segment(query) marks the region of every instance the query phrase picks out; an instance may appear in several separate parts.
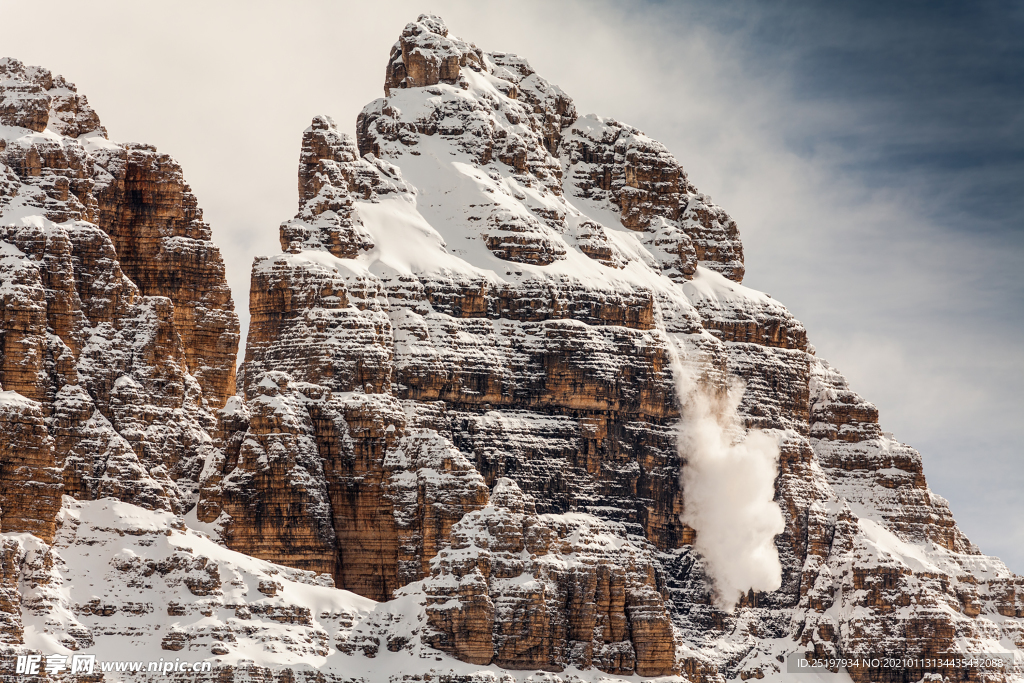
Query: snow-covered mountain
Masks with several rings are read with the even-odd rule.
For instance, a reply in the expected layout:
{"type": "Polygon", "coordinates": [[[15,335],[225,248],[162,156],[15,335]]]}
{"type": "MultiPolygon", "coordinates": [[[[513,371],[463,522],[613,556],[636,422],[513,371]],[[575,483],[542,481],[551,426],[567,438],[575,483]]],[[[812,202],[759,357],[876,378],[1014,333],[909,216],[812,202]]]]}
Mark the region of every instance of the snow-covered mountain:
{"type": "MultiPolygon", "coordinates": [[[[327,116],[316,116],[301,140],[298,214],[280,226],[282,253],[256,259],[252,273],[250,331],[234,397],[227,386],[237,329],[216,248],[174,161],[147,147],[114,145],[74,87],[42,70],[1,61],[0,231],[3,339],[2,375],[0,636],[5,653],[95,653],[99,659],[210,661],[217,680],[606,681],[645,677],[698,681],[787,677],[787,654],[932,657],[1024,651],[1024,580],[966,540],[943,500],[928,490],[919,453],[879,429],[877,410],[850,390],[840,372],[815,355],[803,325],[772,297],[743,285],[743,251],[736,222],[696,188],[670,151],[628,124],[577,112],[569,96],[515,55],[487,52],[449,34],[440,18],[426,14],[404,28],[386,67],[384,97],[365,106],[350,137],[327,116]]],[[[851,668],[854,680],[908,680],[963,673],[928,662],[895,669],[851,668]]],[[[1015,671],[971,672],[976,679],[1018,680],[1024,660],[1015,671]]],[[[104,680],[154,677],[113,671],[104,680]]]]}

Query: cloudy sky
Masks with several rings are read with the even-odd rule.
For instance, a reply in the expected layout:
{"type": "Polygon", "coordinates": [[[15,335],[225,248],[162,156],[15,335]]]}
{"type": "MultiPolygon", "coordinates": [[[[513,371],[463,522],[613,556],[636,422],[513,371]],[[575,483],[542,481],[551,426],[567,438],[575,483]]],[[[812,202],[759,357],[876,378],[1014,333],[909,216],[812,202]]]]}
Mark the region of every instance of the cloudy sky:
{"type": "Polygon", "coordinates": [[[1024,273],[1024,2],[617,2],[587,1],[490,3],[432,0],[379,3],[180,0],[173,3],[47,1],[45,13],[33,2],[0,0],[4,26],[0,53],[65,74],[88,96],[115,141],[146,141],[179,158],[224,252],[236,303],[244,319],[252,256],[279,251],[277,224],[295,214],[298,143],[312,116],[326,112],[351,131],[361,106],[380,96],[387,54],[403,25],[424,10],[442,14],[453,32],[489,50],[518,52],[574,98],[581,113],[594,112],[632,123],[673,150],[696,185],[731,212],[741,226],[747,257],[747,285],[770,292],[805,322],[818,353],[846,373],[854,389],[879,406],[883,428],[922,451],[930,486],[947,500],[970,539],[1024,574],[1024,273]]]}

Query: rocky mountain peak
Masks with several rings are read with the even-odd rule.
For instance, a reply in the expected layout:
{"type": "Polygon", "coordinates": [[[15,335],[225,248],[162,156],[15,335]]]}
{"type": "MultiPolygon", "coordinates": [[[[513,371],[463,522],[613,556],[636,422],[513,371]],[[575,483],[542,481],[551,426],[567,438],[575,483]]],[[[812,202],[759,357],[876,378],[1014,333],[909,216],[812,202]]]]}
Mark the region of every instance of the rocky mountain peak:
{"type": "Polygon", "coordinates": [[[0,329],[0,383],[10,399],[0,401],[3,441],[0,445],[0,504],[5,532],[29,531],[48,541],[54,532],[63,493],[85,501],[112,496],[143,507],[183,512],[194,505],[199,475],[214,432],[214,411],[232,395],[239,329],[220,253],[178,163],[149,145],[112,143],[84,96],[61,75],[8,58],[0,60],[0,329]]]}
{"type": "Polygon", "coordinates": [[[94,132],[105,138],[106,132],[84,95],[78,94],[76,86],[59,75],[55,76],[47,68],[28,66],[13,58],[2,58],[0,62],[0,124],[21,127],[40,133],[48,128],[60,134],[72,137],[94,132]]]}
{"type": "Polygon", "coordinates": [[[482,55],[476,47],[456,37],[449,37],[448,28],[442,19],[435,15],[423,14],[404,28],[399,39],[392,48],[385,79],[385,94],[390,97],[391,89],[424,87],[443,83],[454,84],[459,81],[462,68],[472,65],[476,69],[482,68],[482,55]]]}
{"type": "MultiPolygon", "coordinates": [[[[439,17],[423,15],[405,28],[388,61],[385,96],[362,109],[353,140],[326,115],[313,118],[298,149],[298,211],[278,227],[282,251],[253,260],[249,334],[236,395],[230,395],[237,327],[219,253],[179,165],[150,146],[114,144],[90,124],[84,99],[53,105],[74,88],[43,70],[3,61],[0,186],[0,651],[22,653],[59,642],[68,652],[93,648],[117,660],[126,641],[215,662],[217,680],[380,680],[479,683],[496,680],[605,681],[640,675],[703,683],[784,677],[787,655],[907,655],[917,662],[896,672],[853,666],[853,681],[939,679],[944,671],[924,662],[967,653],[1024,651],[1024,580],[974,547],[959,529],[945,501],[928,490],[921,454],[880,428],[878,411],[808,344],[808,330],[776,299],[743,284],[743,249],[735,222],[697,187],[668,148],[625,122],[577,112],[570,98],[514,54],[485,52],[451,35],[439,17]],[[737,489],[772,514],[768,524],[736,523],[737,489]],[[759,561],[758,584],[734,567],[759,561]]],[[[1013,677],[971,670],[958,678],[1007,681],[1013,677]]]]}
{"type": "MultiPolygon", "coordinates": [[[[569,666],[618,674],[658,675],[684,671],[693,681],[776,674],[790,645],[822,653],[898,647],[888,634],[918,632],[923,619],[938,634],[961,633],[982,643],[987,627],[932,608],[956,599],[964,615],[979,613],[967,579],[977,560],[942,500],[928,492],[917,453],[879,430],[877,412],[810,349],[805,328],[776,300],[743,285],[743,248],[735,222],[696,187],[670,150],[636,128],[610,118],[578,114],[570,98],[516,55],[486,52],[451,35],[438,18],[425,15],[405,28],[389,59],[384,97],[367,105],[357,119],[355,145],[325,116],[305,131],[300,156],[300,212],[281,227],[283,254],[259,259],[254,267],[253,320],[245,365],[245,407],[232,411],[235,434],[203,485],[201,521],[219,522],[230,547],[295,567],[331,573],[336,584],[377,600],[415,600],[423,606],[420,643],[471,664],[559,671],[569,666]],[[687,499],[679,473],[691,455],[679,433],[681,391],[728,392],[738,381],[742,386],[724,430],[765,430],[779,445],[778,476],[770,487],[786,525],[774,541],[781,569],[777,590],[743,593],[735,614],[721,610],[713,570],[693,544],[702,532],[680,522],[687,499]],[[921,596],[914,617],[881,607],[903,593],[921,596]],[[911,559],[923,543],[937,553],[924,570],[911,559]],[[276,388],[273,397],[261,388],[268,377],[276,388]]],[[[940,636],[914,640],[914,652],[949,650],[953,642],[940,636]]],[[[1000,567],[985,592],[1018,581],[1000,567]]],[[[1018,614],[1017,603],[1000,597],[998,614],[1018,614]]],[[[348,653],[372,647],[359,639],[338,646],[348,653]]]]}
{"type": "MultiPolygon", "coordinates": [[[[439,18],[428,16],[408,25],[393,49],[385,86],[386,97],[365,107],[357,122],[358,151],[398,163],[400,158],[421,155],[418,145],[426,137],[469,156],[473,165],[540,189],[556,206],[567,192],[571,202],[592,201],[615,215],[612,222],[643,234],[644,245],[671,278],[690,279],[698,262],[740,282],[744,272],[741,241],[734,220],[690,183],[684,170],[666,148],[634,128],[595,116],[580,117],[570,96],[534,72],[526,60],[514,54],[484,52],[472,44],[452,36],[439,18]]],[[[577,248],[608,266],[619,267],[626,262],[604,236],[599,221],[571,228],[573,209],[548,208],[538,212],[532,208],[510,217],[507,209],[475,218],[496,227],[486,238],[489,249],[501,259],[546,265],[563,260],[564,248],[577,248]],[[563,244],[566,234],[575,235],[576,246],[563,244]]]]}

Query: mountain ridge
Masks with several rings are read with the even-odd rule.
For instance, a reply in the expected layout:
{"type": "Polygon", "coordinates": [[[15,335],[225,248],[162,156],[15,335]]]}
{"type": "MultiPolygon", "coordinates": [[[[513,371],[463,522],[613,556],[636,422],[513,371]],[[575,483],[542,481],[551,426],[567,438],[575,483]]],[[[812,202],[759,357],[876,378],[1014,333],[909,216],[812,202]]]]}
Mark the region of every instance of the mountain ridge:
{"type": "MultiPolygon", "coordinates": [[[[367,105],[357,120],[355,139],[340,133],[329,117],[316,117],[303,136],[299,173],[299,213],[280,227],[282,254],[255,260],[250,300],[253,322],[234,398],[210,385],[217,423],[205,417],[202,464],[167,478],[197,503],[193,522],[234,550],[329,577],[333,584],[382,602],[399,593],[412,611],[404,634],[401,615],[335,638],[335,652],[309,654],[342,681],[345,657],[407,656],[426,661],[437,651],[484,669],[451,671],[453,682],[533,670],[652,675],[684,674],[692,680],[785,676],[779,657],[799,649],[820,655],[893,649],[917,656],[957,652],[964,647],[1021,647],[1021,579],[970,545],[924,478],[919,454],[880,431],[876,409],[851,391],[842,375],[814,356],[803,327],[780,303],[743,285],[742,247],[735,221],[696,189],[667,149],[622,123],[576,113],[570,98],[513,55],[486,52],[449,35],[441,19],[426,14],[403,31],[386,68],[385,98],[367,105]],[[679,475],[689,456],[678,447],[680,357],[706,392],[725,397],[738,377],[746,389],[719,430],[768,430],[780,443],[775,495],[786,525],[775,542],[782,569],[779,589],[741,596],[735,614],[716,606],[713,575],[693,544],[698,533],[680,520],[686,501],[679,475]]],[[[252,649],[209,634],[243,633],[237,612],[205,623],[203,605],[177,625],[175,645],[215,654],[240,677],[252,649]]],[[[12,412],[46,442],[48,401],[12,399],[12,412]]],[[[41,104],[9,106],[6,91],[2,115],[39,127],[41,104]]],[[[58,180],[34,209],[68,220],[58,180]]],[[[114,220],[102,223],[118,260],[132,260],[115,236],[135,234],[114,220]]],[[[191,594],[227,605],[218,579],[188,585],[191,594]]],[[[54,510],[51,535],[57,552],[72,552],[54,510]]],[[[103,490],[104,494],[159,509],[148,497],[103,490]]],[[[4,497],[3,531],[39,531],[9,518],[4,497]]],[[[301,625],[314,640],[325,627],[312,613],[301,625]]],[[[182,346],[189,333],[167,309],[157,319],[173,320],[182,346]]],[[[83,154],[99,157],[107,144],[88,142],[83,154]]],[[[11,164],[15,184],[36,177],[11,164]]],[[[879,672],[857,670],[856,680],[876,680],[879,672]]],[[[177,209],[188,217],[192,199],[181,199],[177,209]]]]}

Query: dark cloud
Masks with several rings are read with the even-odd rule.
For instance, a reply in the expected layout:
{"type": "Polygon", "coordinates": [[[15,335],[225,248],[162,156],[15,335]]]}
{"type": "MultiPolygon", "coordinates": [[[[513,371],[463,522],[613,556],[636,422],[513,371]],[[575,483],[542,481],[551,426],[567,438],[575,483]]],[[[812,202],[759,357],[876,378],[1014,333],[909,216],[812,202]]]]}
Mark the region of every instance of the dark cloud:
{"type": "Polygon", "coordinates": [[[1020,340],[1024,331],[1024,39],[1024,4],[1003,2],[872,2],[838,3],[787,2],[767,4],[700,3],[681,9],[665,3],[651,3],[652,9],[683,22],[698,20],[727,37],[743,72],[786,95],[773,100],[772,133],[781,137],[783,146],[855,195],[824,200],[837,213],[817,217],[816,226],[800,216],[748,240],[748,254],[768,253],[771,257],[751,273],[805,318],[820,350],[850,372],[856,388],[880,405],[884,423],[923,451],[932,488],[949,498],[964,528],[985,550],[1002,555],[1018,571],[1024,570],[1024,503],[1024,443],[1018,429],[1024,369],[1020,340]],[[844,210],[858,215],[852,224],[844,210]]]}
{"type": "Polygon", "coordinates": [[[911,174],[929,180],[936,218],[947,212],[971,215],[972,221],[948,224],[951,229],[1024,231],[1024,111],[1024,8],[1020,2],[862,2],[840,3],[788,2],[767,5],[745,14],[745,22],[719,21],[723,28],[742,35],[747,57],[762,72],[773,68],[787,71],[795,104],[828,102],[832,107],[848,110],[842,119],[820,120],[816,128],[788,131],[787,140],[798,151],[832,144],[841,151],[845,168],[861,173],[866,184],[884,188],[911,174]]]}

